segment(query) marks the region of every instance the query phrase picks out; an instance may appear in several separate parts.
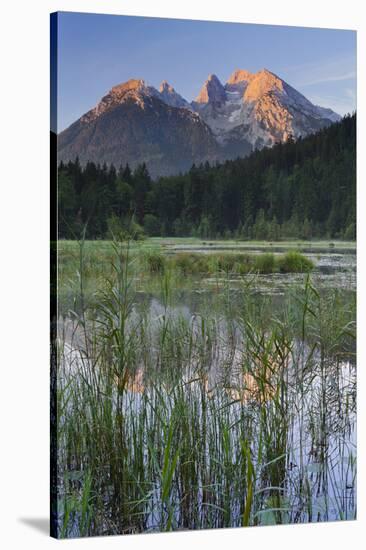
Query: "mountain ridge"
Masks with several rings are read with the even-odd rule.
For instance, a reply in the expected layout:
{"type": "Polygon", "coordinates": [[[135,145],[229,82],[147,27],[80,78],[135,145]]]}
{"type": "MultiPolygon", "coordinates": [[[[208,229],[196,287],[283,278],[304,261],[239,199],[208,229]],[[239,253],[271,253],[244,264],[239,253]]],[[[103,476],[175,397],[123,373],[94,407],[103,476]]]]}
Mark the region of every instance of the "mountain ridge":
{"type": "Polygon", "coordinates": [[[82,162],[93,161],[110,163],[129,162],[132,167],[145,161],[153,176],[173,174],[189,168],[189,163],[209,161],[214,162],[246,155],[254,150],[293,138],[303,137],[342,118],[330,109],[312,104],[307,98],[274,73],[264,68],[254,74],[244,69],[235,69],[224,85],[214,73],[209,74],[195,100],[189,102],[175,90],[165,79],[157,89],[141,78],[133,78],[112,87],[95,106],[58,135],[58,150],[59,160],[73,160],[77,155],[82,162]]]}

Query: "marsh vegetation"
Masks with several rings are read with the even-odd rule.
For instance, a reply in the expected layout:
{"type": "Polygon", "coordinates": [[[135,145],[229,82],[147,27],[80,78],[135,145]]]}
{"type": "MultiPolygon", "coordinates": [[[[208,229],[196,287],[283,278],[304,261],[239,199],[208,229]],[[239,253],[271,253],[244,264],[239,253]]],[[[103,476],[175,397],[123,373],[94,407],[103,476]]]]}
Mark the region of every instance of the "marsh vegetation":
{"type": "Polygon", "coordinates": [[[259,525],[353,519],[356,515],[356,438],[355,291],[321,284],[313,273],[315,262],[299,252],[199,251],[165,250],[121,243],[59,243],[59,253],[57,340],[54,344],[56,399],[53,412],[57,428],[56,451],[58,463],[53,499],[53,526],[59,537],[259,525]],[[274,276],[289,281],[279,292],[264,292],[259,280],[268,275],[275,290],[274,276]]]}

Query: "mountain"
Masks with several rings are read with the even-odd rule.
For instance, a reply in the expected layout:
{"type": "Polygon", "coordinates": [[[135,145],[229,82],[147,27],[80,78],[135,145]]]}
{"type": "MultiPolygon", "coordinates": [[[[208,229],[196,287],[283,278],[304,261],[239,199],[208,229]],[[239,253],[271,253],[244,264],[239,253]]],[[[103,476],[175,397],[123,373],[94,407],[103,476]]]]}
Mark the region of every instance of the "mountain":
{"type": "Polygon", "coordinates": [[[204,84],[198,96],[194,102],[192,102],[192,107],[200,108],[200,106],[204,106],[209,104],[214,105],[220,107],[226,100],[226,95],[225,90],[218,78],[215,74],[210,74],[208,78],[204,84]]]}
{"type": "Polygon", "coordinates": [[[179,94],[167,81],[163,81],[158,89],[148,85],[141,79],[132,79],[111,89],[96,106],[58,135],[58,161],[74,160],[77,155],[83,165],[88,161],[119,165],[128,162],[133,168],[144,161],[153,177],[177,173],[188,169],[193,163],[212,162],[246,156],[253,150],[287,141],[291,136],[296,139],[310,134],[339,120],[340,116],[331,110],[314,105],[300,93],[275,74],[266,69],[253,73],[238,68],[223,85],[215,74],[209,75],[195,100],[190,103],[179,94]]]}
{"type": "Polygon", "coordinates": [[[210,129],[197,113],[193,112],[189,106],[179,107],[184,101],[167,83],[163,83],[159,91],[145,84],[144,80],[131,80],[112,88],[97,105],[58,136],[58,161],[74,160],[77,155],[82,165],[89,161],[119,165],[129,163],[132,168],[145,162],[152,176],[168,175],[189,169],[192,164],[204,161],[215,161],[220,155],[219,147],[210,129]]]}
{"type": "Polygon", "coordinates": [[[204,165],[193,168],[182,175],[164,177],[154,182],[149,181],[143,168],[134,172],[122,171],[125,182],[121,187],[120,174],[114,170],[106,171],[103,166],[82,166],[76,162],[60,165],[58,175],[59,234],[61,238],[73,239],[87,223],[87,238],[110,238],[110,220],[117,219],[128,220],[134,215],[137,222],[144,226],[145,233],[152,236],[188,237],[193,235],[203,239],[228,238],[271,240],[294,238],[307,239],[315,238],[328,239],[338,238],[355,239],[356,217],[356,116],[352,115],[301,140],[275,145],[247,156],[212,166],[204,165]]]}
{"type": "Polygon", "coordinates": [[[184,108],[191,109],[190,105],[182,96],[178,94],[172,86],[165,80],[161,84],[159,88],[159,94],[156,95],[165,103],[170,106],[179,108],[183,107],[184,108]]]}
{"type": "MultiPolygon", "coordinates": [[[[340,116],[329,109],[325,109],[314,105],[301,94],[272,72],[264,69],[254,74],[244,70],[236,70],[229,78],[224,87],[215,76],[215,89],[220,90],[220,100],[213,94],[206,94],[206,101],[197,101],[191,103],[193,107],[210,127],[220,144],[225,146],[228,154],[233,147],[240,148],[241,145],[251,150],[265,146],[270,146],[279,141],[286,141],[291,135],[295,138],[307,135],[340,119],[340,116]]],[[[210,76],[199,96],[203,95],[203,91],[210,79],[210,76]]]]}

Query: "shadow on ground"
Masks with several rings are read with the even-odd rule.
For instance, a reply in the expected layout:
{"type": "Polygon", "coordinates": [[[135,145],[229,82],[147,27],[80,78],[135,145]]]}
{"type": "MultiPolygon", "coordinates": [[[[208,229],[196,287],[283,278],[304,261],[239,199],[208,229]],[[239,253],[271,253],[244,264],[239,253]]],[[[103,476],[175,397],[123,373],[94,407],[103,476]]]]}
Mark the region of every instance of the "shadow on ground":
{"type": "Polygon", "coordinates": [[[32,528],[45,535],[49,536],[49,519],[47,518],[18,518],[19,522],[32,528]]]}

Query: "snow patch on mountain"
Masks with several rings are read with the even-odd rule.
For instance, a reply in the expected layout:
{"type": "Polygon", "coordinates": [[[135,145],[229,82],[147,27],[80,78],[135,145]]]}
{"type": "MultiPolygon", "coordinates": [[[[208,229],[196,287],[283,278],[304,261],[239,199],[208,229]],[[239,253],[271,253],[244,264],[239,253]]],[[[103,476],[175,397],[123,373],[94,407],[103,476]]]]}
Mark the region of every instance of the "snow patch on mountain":
{"type": "Polygon", "coordinates": [[[316,131],[320,128],[340,119],[339,115],[330,110],[314,105],[300,93],[275,74],[267,69],[263,69],[253,74],[248,71],[237,69],[229,78],[224,87],[215,76],[215,94],[208,88],[209,78],[206,82],[195,102],[191,105],[211,128],[218,141],[223,144],[232,140],[234,136],[250,143],[253,148],[272,145],[278,141],[286,141],[291,135],[297,138],[316,131]],[[221,91],[218,102],[217,98],[217,90],[221,91]]]}
{"type": "Polygon", "coordinates": [[[142,79],[131,79],[112,88],[95,107],[80,118],[81,125],[87,125],[111,110],[126,102],[133,102],[142,110],[160,109],[159,105],[153,102],[157,99],[171,109],[175,109],[177,118],[190,119],[194,125],[201,124],[203,133],[211,133],[223,152],[223,158],[247,154],[250,150],[272,145],[279,141],[285,141],[291,136],[297,138],[314,132],[325,126],[337,121],[341,118],[338,114],[329,109],[315,105],[281,78],[266,68],[254,73],[241,69],[236,69],[223,85],[215,74],[210,74],[200,90],[195,100],[190,103],[184,98],[165,80],[160,84],[159,89],[149,85],[142,79]]]}

